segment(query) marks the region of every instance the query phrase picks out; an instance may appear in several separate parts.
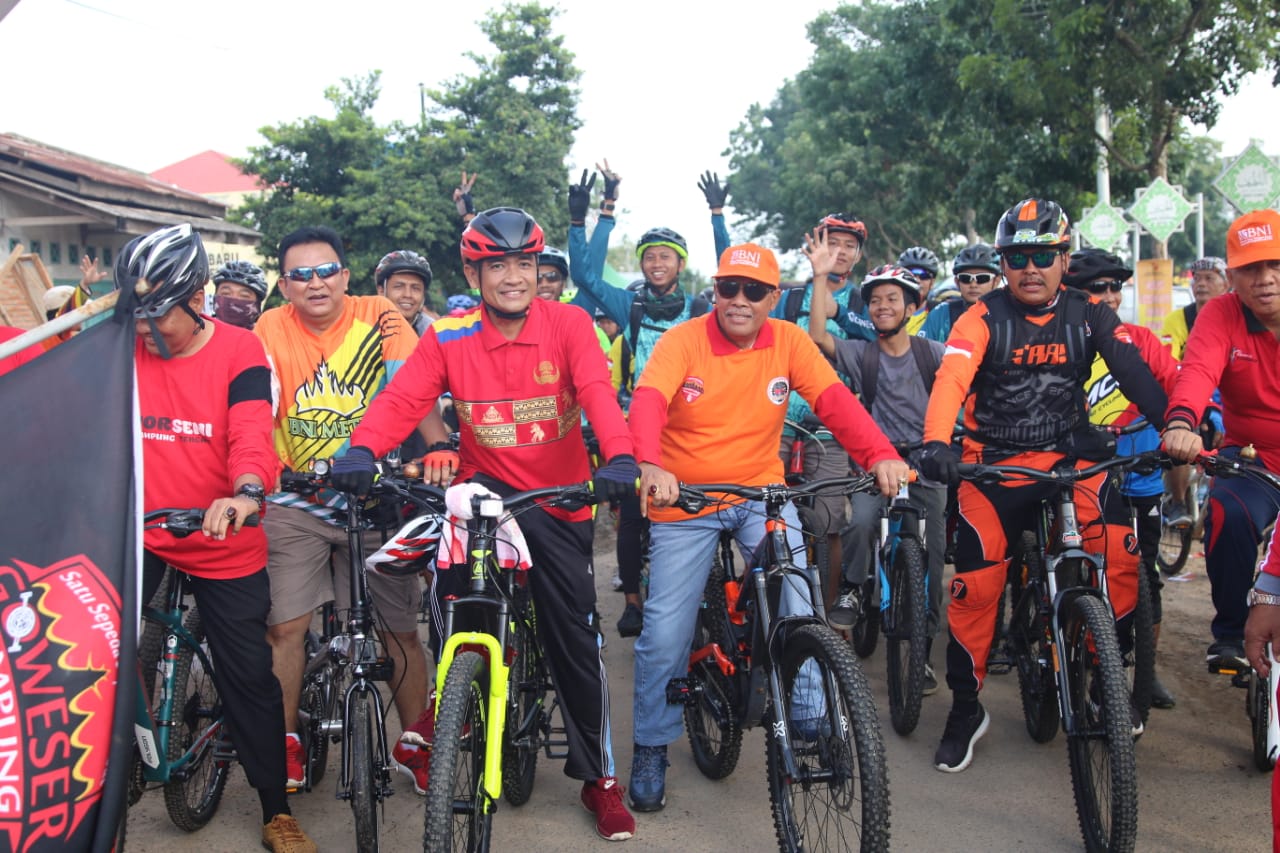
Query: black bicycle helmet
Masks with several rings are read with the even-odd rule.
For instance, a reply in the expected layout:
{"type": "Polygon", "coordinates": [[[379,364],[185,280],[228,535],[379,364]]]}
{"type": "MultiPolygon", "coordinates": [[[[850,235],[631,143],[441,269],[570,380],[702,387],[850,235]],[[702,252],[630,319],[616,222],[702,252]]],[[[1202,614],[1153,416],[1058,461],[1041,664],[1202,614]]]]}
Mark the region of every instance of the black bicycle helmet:
{"type": "Polygon", "coordinates": [[[422,256],[411,250],[398,250],[386,254],[378,263],[375,269],[375,282],[378,287],[384,287],[390,276],[397,272],[407,272],[417,275],[423,279],[424,287],[429,286],[432,280],[432,273],[428,261],[422,256]]]}
{"type": "Polygon", "coordinates": [[[1063,283],[1070,287],[1082,288],[1094,280],[1108,278],[1123,282],[1132,277],[1133,271],[1125,266],[1117,255],[1098,248],[1086,248],[1071,254],[1067,273],[1063,277],[1063,283]]]}
{"type": "Polygon", "coordinates": [[[923,269],[936,277],[938,273],[941,262],[936,253],[922,246],[914,246],[908,248],[901,253],[898,260],[898,265],[909,270],[916,269],[923,269]]]}
{"type": "Polygon", "coordinates": [[[544,234],[537,222],[523,210],[511,207],[499,207],[484,211],[471,220],[462,234],[460,250],[464,262],[477,262],[486,258],[493,258],[516,254],[540,254],[544,248],[544,234]]]}
{"type": "Polygon", "coordinates": [[[849,214],[837,212],[826,215],[819,222],[817,227],[824,232],[841,232],[851,234],[857,238],[860,246],[864,245],[867,235],[866,225],[855,216],[849,214]]]}
{"type": "Polygon", "coordinates": [[[176,305],[185,307],[192,294],[209,280],[209,264],[201,239],[188,223],[159,229],[129,241],[118,253],[114,269],[116,288],[134,287],[141,279],[146,281],[146,292],[138,294],[138,304],[134,311],[135,318],[160,318],[176,305]]]}
{"type": "Polygon", "coordinates": [[[995,243],[996,250],[1025,247],[1031,250],[1040,249],[1063,249],[1069,246],[1071,234],[1070,222],[1066,214],[1056,202],[1037,198],[1030,198],[1019,203],[1004,213],[997,225],[995,243]]]}
{"type": "Polygon", "coordinates": [[[387,540],[385,544],[364,561],[368,569],[380,575],[395,577],[409,577],[432,568],[436,558],[442,529],[441,517],[435,513],[428,513],[412,519],[387,540]]]}
{"type": "Polygon", "coordinates": [[[667,246],[673,249],[682,259],[687,260],[688,256],[687,244],[684,238],[672,229],[661,227],[651,229],[643,234],[637,245],[636,254],[638,259],[642,259],[645,249],[654,246],[667,246]]]}
{"type": "Polygon", "coordinates": [[[990,245],[983,243],[976,243],[962,249],[953,260],[952,267],[953,274],[966,270],[981,269],[997,274],[1001,273],[998,257],[994,249],[990,245]]]}
{"type": "Polygon", "coordinates": [[[863,279],[860,292],[864,304],[869,304],[872,290],[880,284],[889,283],[898,285],[904,291],[904,302],[909,305],[919,305],[921,296],[921,288],[918,279],[911,271],[903,266],[892,264],[884,264],[870,271],[863,279]]]}
{"type": "Polygon", "coordinates": [[[556,267],[560,272],[563,278],[568,279],[569,275],[568,262],[568,257],[566,253],[560,249],[549,246],[545,246],[539,255],[538,262],[539,265],[548,265],[556,267]]]}
{"type": "Polygon", "coordinates": [[[255,293],[260,304],[266,298],[268,290],[268,284],[262,269],[257,265],[251,262],[242,260],[234,260],[223,264],[213,274],[212,281],[215,286],[223,282],[230,282],[247,287],[255,293]]]}

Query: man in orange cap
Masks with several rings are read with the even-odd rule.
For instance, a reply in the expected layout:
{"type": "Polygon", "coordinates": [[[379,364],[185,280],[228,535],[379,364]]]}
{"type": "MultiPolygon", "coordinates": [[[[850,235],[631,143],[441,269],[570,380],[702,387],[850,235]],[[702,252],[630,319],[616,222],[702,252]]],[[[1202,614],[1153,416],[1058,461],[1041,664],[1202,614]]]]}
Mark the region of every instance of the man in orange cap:
{"type": "MultiPolygon", "coordinates": [[[[660,337],[638,382],[630,409],[630,427],[641,472],[641,496],[648,496],[651,525],[650,582],[644,629],[635,645],[634,750],[629,794],[636,811],[657,811],[665,805],[666,745],[682,736],[682,710],[666,701],[667,682],[686,673],[697,612],[721,530],[732,530],[743,552],[749,555],[764,536],[764,508],[760,502],[741,502],[729,507],[713,506],[694,516],[673,507],[680,483],[735,483],[754,486],[785,482],[785,472],[777,450],[791,390],[801,394],[858,464],[875,475],[883,494],[895,495],[910,470],[800,326],[768,316],[779,300],[779,268],[772,250],[750,243],[726,248],[715,276],[715,311],[674,326],[660,337]]],[[[810,612],[808,589],[791,579],[782,593],[782,614],[810,612]]],[[[802,552],[799,519],[790,506],[784,513],[793,552],[802,552]]]]}

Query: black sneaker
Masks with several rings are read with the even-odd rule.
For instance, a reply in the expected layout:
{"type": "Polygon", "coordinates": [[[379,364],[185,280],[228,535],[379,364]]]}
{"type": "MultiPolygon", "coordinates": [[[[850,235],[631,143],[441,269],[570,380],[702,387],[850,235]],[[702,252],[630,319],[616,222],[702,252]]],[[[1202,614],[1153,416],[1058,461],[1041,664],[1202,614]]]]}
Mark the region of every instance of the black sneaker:
{"type": "Polygon", "coordinates": [[[1249,666],[1240,640],[1218,640],[1209,645],[1206,656],[1206,663],[1210,672],[1215,673],[1234,674],[1246,672],[1249,666]]]}
{"type": "Polygon", "coordinates": [[[856,589],[846,589],[840,593],[827,613],[827,620],[830,626],[838,630],[850,630],[855,626],[860,608],[859,596],[856,589]]]}
{"type": "Polygon", "coordinates": [[[972,761],[974,744],[987,732],[990,719],[984,708],[979,704],[976,713],[971,715],[959,714],[954,706],[949,714],[941,741],[935,755],[935,767],[941,771],[953,773],[960,772],[966,769],[972,761]]]}
{"type": "Polygon", "coordinates": [[[1153,680],[1151,688],[1151,703],[1152,707],[1160,709],[1171,709],[1175,707],[1176,703],[1175,698],[1156,676],[1153,680]]]}
{"type": "Polygon", "coordinates": [[[636,604],[628,603],[616,626],[620,636],[625,638],[639,636],[643,628],[643,612],[636,604]]]}
{"type": "Polygon", "coordinates": [[[922,695],[928,696],[938,692],[939,684],[934,671],[931,665],[926,662],[924,670],[923,685],[922,695]]]}

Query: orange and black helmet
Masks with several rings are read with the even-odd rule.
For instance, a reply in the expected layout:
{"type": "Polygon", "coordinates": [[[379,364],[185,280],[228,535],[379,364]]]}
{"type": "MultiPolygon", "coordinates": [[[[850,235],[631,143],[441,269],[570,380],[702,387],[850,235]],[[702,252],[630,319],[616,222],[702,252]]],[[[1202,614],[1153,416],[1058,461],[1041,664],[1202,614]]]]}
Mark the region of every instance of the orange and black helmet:
{"type": "Polygon", "coordinates": [[[1071,229],[1068,217],[1056,202],[1037,198],[1030,198],[1019,203],[1004,213],[997,226],[995,238],[995,249],[1000,250],[1021,247],[1036,249],[1065,249],[1070,245],[1071,229]]]}

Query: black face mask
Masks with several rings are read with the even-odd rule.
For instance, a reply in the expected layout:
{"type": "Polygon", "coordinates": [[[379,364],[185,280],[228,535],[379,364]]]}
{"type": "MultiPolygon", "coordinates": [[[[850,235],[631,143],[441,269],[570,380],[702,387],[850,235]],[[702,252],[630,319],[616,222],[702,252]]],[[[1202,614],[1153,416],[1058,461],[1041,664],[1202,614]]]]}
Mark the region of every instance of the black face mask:
{"type": "Polygon", "coordinates": [[[236,298],[224,295],[219,295],[214,297],[214,316],[221,321],[243,328],[252,328],[260,313],[259,305],[254,301],[236,298]]]}
{"type": "Polygon", "coordinates": [[[662,321],[674,320],[684,310],[686,302],[683,292],[677,288],[673,288],[665,294],[658,295],[651,289],[646,286],[638,297],[641,301],[646,315],[653,320],[662,321]]]}

